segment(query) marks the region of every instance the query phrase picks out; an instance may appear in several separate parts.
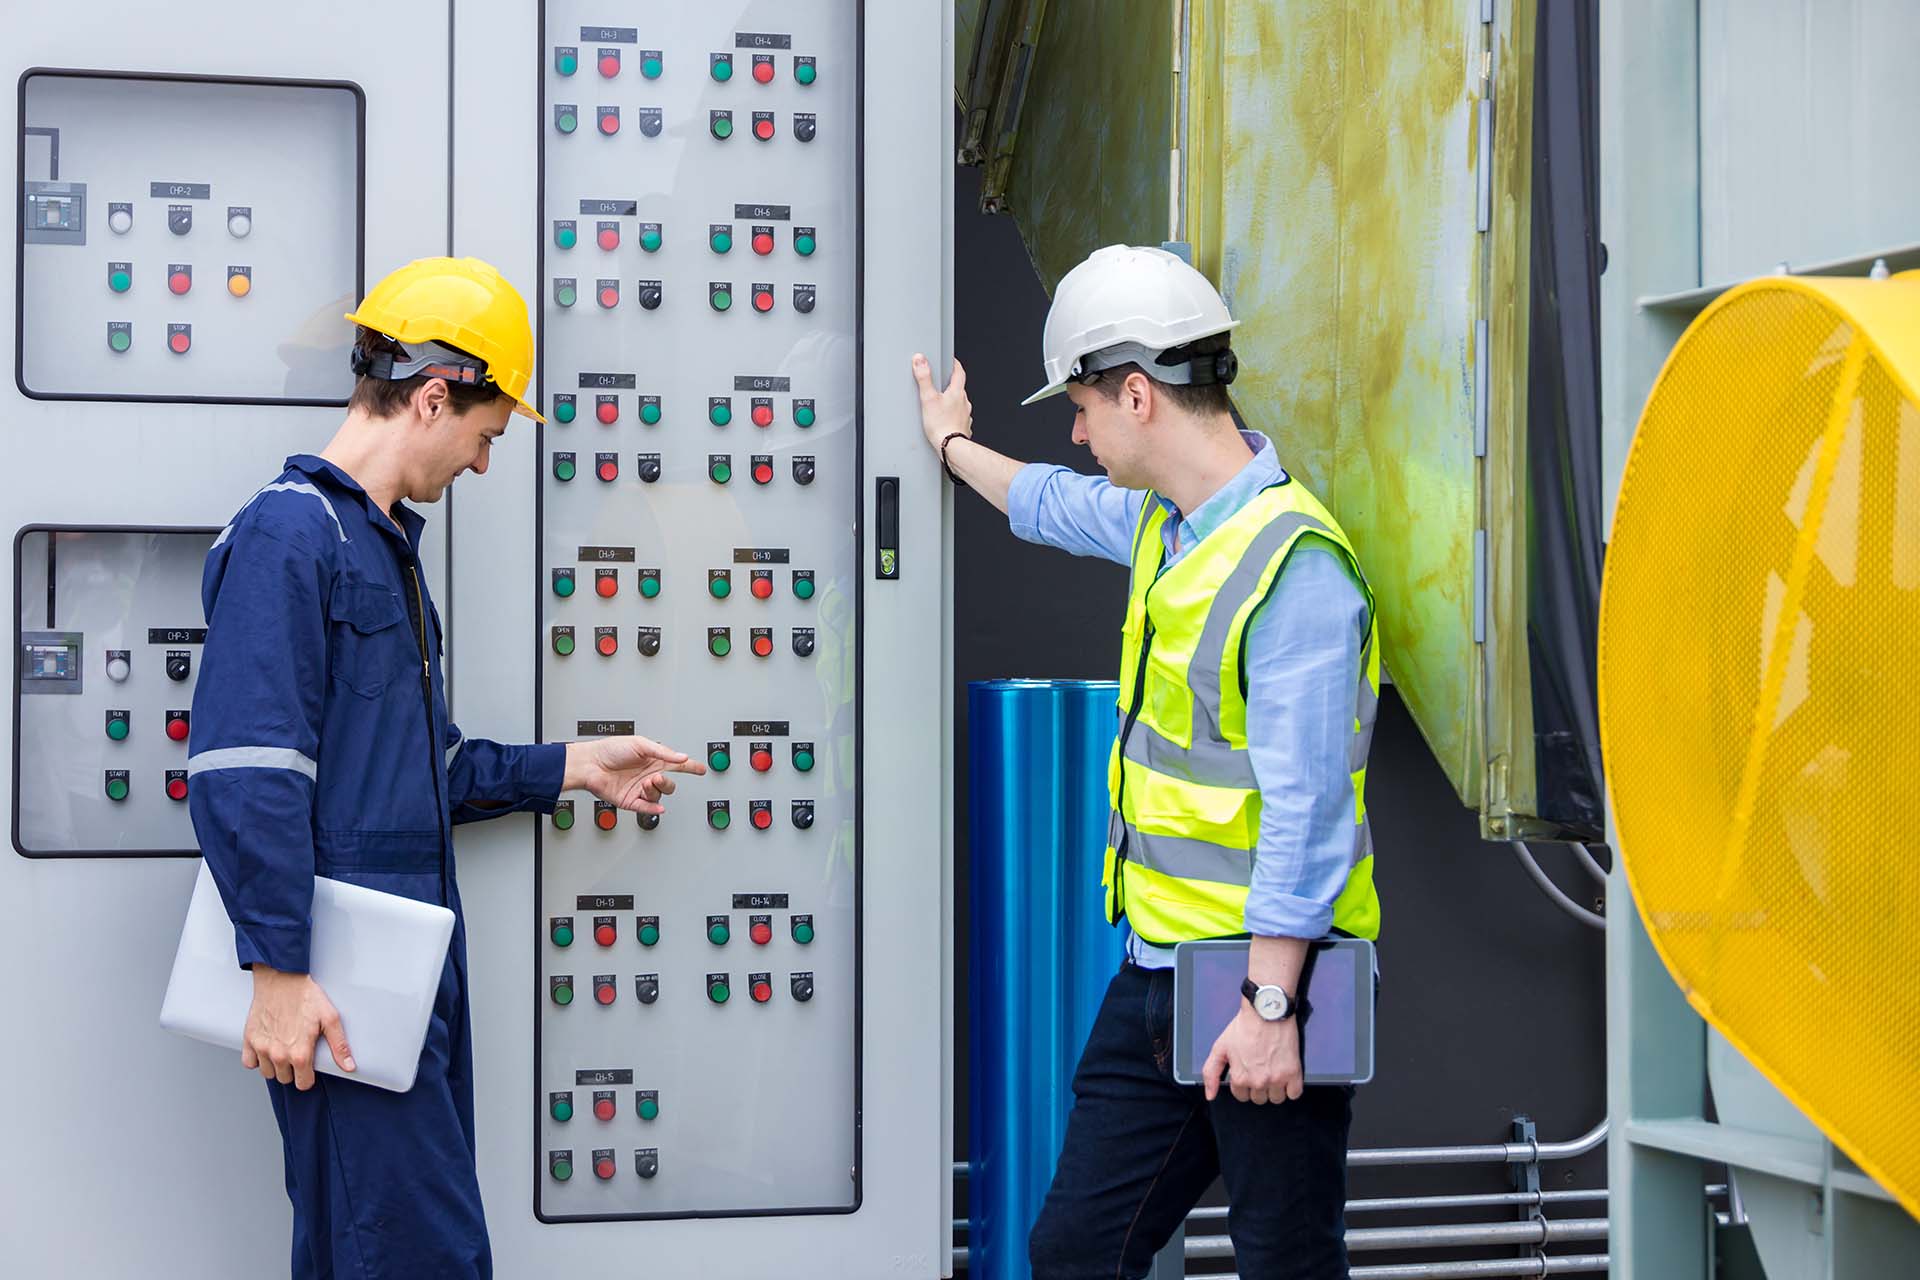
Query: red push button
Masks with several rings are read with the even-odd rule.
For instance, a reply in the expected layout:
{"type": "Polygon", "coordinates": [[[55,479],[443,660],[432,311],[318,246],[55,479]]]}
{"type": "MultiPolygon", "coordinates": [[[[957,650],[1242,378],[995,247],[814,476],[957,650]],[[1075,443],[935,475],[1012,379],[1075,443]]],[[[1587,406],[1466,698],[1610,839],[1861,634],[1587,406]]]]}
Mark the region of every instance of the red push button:
{"type": "MultiPolygon", "coordinates": [[[[613,656],[617,651],[617,637],[612,631],[599,636],[596,641],[597,651],[603,656],[613,656]]],[[[602,945],[609,945],[603,941],[602,945]]]]}
{"type": "Polygon", "coordinates": [[[773,650],[773,642],[770,633],[758,632],[753,635],[751,642],[752,651],[756,657],[763,658],[770,657],[773,650]]]}
{"type": "Polygon", "coordinates": [[[598,68],[601,75],[605,78],[613,78],[618,75],[621,65],[619,55],[612,53],[606,53],[601,56],[598,62],[598,68]]]}
{"type": "Polygon", "coordinates": [[[772,813],[770,808],[757,808],[751,814],[752,825],[759,830],[765,830],[770,829],[772,822],[772,813]]]}
{"type": "Polygon", "coordinates": [[[611,1180],[615,1173],[615,1163],[611,1155],[601,1155],[596,1158],[594,1165],[594,1170],[597,1177],[602,1180],[611,1180]]]}
{"type": "Polygon", "coordinates": [[[771,926],[765,922],[755,922],[750,929],[750,937],[754,944],[763,946],[770,943],[772,935],[771,926]]]}
{"type": "Polygon", "coordinates": [[[751,419],[755,426],[765,428],[772,425],[774,418],[773,410],[771,404],[755,404],[751,410],[751,419]]]}
{"type": "Polygon", "coordinates": [[[620,243],[620,233],[617,226],[607,226],[600,229],[597,235],[597,243],[602,250],[611,251],[617,249],[620,243]]]}
{"type": "Polygon", "coordinates": [[[616,926],[610,923],[602,923],[595,927],[595,939],[598,945],[605,947],[614,945],[617,935],[616,926]]]}
{"type": "Polygon", "coordinates": [[[771,118],[759,117],[754,120],[753,131],[756,138],[762,141],[769,141],[775,136],[775,124],[771,118]]]}
{"type": "Polygon", "coordinates": [[[611,806],[601,805],[596,805],[595,820],[596,826],[603,830],[609,831],[614,830],[618,822],[618,810],[611,806]]]}
{"type": "Polygon", "coordinates": [[[191,337],[189,332],[184,329],[179,329],[170,333],[168,339],[168,345],[171,351],[177,354],[186,354],[191,346],[191,337]]]}
{"type": "Polygon", "coordinates": [[[757,772],[765,773],[769,771],[773,764],[773,755],[770,749],[763,747],[757,747],[752,752],[750,758],[751,767],[757,772]]]}
{"type": "Polygon", "coordinates": [[[760,979],[754,981],[751,987],[751,997],[757,1003],[766,1003],[771,999],[772,989],[768,980],[760,979]]]}
{"type": "Polygon", "coordinates": [[[769,232],[762,231],[754,233],[751,242],[753,251],[757,254],[763,256],[771,254],[775,246],[774,236],[769,232]]]}
{"type": "Polygon", "coordinates": [[[184,801],[188,794],[188,783],[184,777],[171,777],[166,784],[166,793],[171,800],[178,801],[184,801]]]}
{"type": "Polygon", "coordinates": [[[756,60],[752,71],[753,77],[758,83],[765,84],[769,83],[774,79],[775,69],[771,60],[764,61],[756,60]]]}
{"type": "Polygon", "coordinates": [[[596,406],[596,416],[602,424],[611,425],[619,419],[619,407],[617,398],[608,397],[599,401],[596,406]]]}
{"type": "Polygon", "coordinates": [[[617,594],[618,586],[618,578],[612,573],[596,576],[595,589],[597,594],[603,598],[610,598],[617,594]]]}
{"type": "Polygon", "coordinates": [[[774,295],[771,290],[756,289],[753,294],[752,305],[757,312],[766,313],[772,310],[775,302],[774,295]]]}
{"type": "MultiPolygon", "coordinates": [[[[618,478],[618,464],[611,460],[599,462],[597,469],[598,478],[604,482],[611,482],[618,478]]],[[[603,587],[601,591],[601,595],[611,595],[612,591],[603,587]]],[[[603,583],[609,580],[602,579],[603,583]]]]}
{"type": "Polygon", "coordinates": [[[612,112],[607,112],[600,115],[598,123],[600,131],[605,135],[610,136],[617,133],[620,126],[618,113],[612,112]]]}
{"type": "Polygon", "coordinates": [[[616,1000],[616,989],[613,983],[596,983],[595,996],[597,1002],[603,1005],[611,1005],[616,1000]]]}
{"type": "Polygon", "coordinates": [[[753,468],[753,481],[760,486],[770,484],[773,478],[773,468],[771,464],[766,462],[757,462],[753,468]]]}
{"type": "Polygon", "coordinates": [[[185,742],[189,735],[189,719],[187,715],[181,714],[176,716],[169,717],[166,727],[166,735],[175,742],[185,742]]]}
{"type": "Polygon", "coordinates": [[[596,1119],[603,1121],[609,1121],[614,1118],[616,1111],[616,1105],[613,1098],[600,1098],[594,1102],[593,1109],[596,1119]]]}
{"type": "Polygon", "coordinates": [[[619,301],[619,291],[616,285],[602,284],[598,292],[598,299],[599,305],[606,309],[611,309],[617,306],[619,301]]]}
{"type": "Polygon", "coordinates": [[[773,591],[773,584],[770,576],[764,577],[756,574],[752,579],[750,589],[752,594],[755,598],[764,600],[771,598],[773,591]]]}
{"type": "Polygon", "coordinates": [[[169,274],[168,284],[170,291],[176,295],[185,295],[190,291],[192,283],[191,272],[184,270],[177,270],[169,274]]]}

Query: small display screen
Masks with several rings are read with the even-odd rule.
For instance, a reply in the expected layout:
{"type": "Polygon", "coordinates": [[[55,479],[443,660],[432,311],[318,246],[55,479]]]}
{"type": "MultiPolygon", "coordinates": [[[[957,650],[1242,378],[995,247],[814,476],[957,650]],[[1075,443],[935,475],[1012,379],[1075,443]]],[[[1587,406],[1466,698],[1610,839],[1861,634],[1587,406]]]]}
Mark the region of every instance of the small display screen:
{"type": "MultiPolygon", "coordinates": [[[[1334,946],[1318,951],[1307,996],[1312,1012],[1303,1027],[1304,1070],[1309,1079],[1357,1075],[1355,1018],[1360,984],[1357,966],[1363,955],[1359,948],[1334,946]]],[[[1241,948],[1202,948],[1191,954],[1193,1013],[1190,1029],[1191,1060],[1197,1068],[1205,1062],[1216,1040],[1244,1003],[1241,985],[1247,974],[1246,951],[1241,948]]]]}

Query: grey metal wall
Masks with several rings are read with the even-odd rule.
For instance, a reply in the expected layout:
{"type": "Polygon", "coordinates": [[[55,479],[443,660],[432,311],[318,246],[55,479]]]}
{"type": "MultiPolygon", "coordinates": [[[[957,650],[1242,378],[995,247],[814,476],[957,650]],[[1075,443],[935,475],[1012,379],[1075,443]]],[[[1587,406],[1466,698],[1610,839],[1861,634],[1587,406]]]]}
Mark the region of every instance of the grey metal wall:
{"type": "MultiPolygon", "coordinates": [[[[1358,1094],[1352,1140],[1354,1147],[1506,1142],[1514,1113],[1531,1115],[1543,1140],[1567,1140],[1586,1132],[1605,1112],[1602,936],[1558,912],[1526,878],[1506,844],[1485,844],[1402,706],[1389,690],[1383,700],[1369,774],[1369,807],[1379,848],[1376,876],[1384,906],[1378,1077],[1358,1094]]],[[[1000,514],[971,494],[955,501],[955,708],[964,708],[965,681],[1004,676],[1114,677],[1125,570],[1022,543],[1011,536],[1000,514]]],[[[961,168],[955,180],[955,349],[968,370],[976,430],[985,443],[1021,458],[1089,466],[1085,451],[1070,443],[1071,409],[1059,398],[1023,410],[1016,405],[1040,381],[1040,336],[1047,304],[1011,219],[978,213],[978,170],[961,168]]],[[[1353,1196],[1505,1190],[1507,1173],[1498,1165],[1363,1170],[1352,1179],[1353,1196]]],[[[955,754],[958,863],[958,1009],[966,1009],[966,725],[960,720],[955,754]]],[[[1548,1169],[1548,1187],[1594,1187],[1604,1181],[1604,1150],[1548,1169]]],[[[1559,850],[1541,848],[1543,863],[1575,897],[1589,901],[1594,887],[1559,850]]],[[[964,1158],[968,1098],[964,1078],[956,1082],[956,1159],[964,1158]]],[[[956,1071],[966,1070],[965,1017],[957,1020],[956,1071]]],[[[1285,461],[1286,424],[1252,423],[1273,436],[1285,461]]],[[[1398,1219],[1373,1214],[1363,1225],[1390,1225],[1398,1219]]],[[[1500,1216],[1483,1208],[1471,1212],[1482,1221],[1500,1216]]]]}

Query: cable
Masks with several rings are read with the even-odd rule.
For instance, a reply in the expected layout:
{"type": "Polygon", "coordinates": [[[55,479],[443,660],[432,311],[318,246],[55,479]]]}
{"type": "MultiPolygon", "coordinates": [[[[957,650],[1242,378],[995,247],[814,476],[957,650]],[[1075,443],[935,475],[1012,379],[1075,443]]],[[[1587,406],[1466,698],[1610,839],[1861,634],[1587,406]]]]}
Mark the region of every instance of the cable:
{"type": "Polygon", "coordinates": [[[1544,893],[1569,915],[1591,927],[1604,930],[1606,926],[1605,917],[1578,905],[1545,873],[1524,841],[1515,840],[1510,842],[1523,867],[1544,893]]]}
{"type": "Polygon", "coordinates": [[[1608,869],[1600,864],[1586,844],[1579,842],[1575,842],[1569,845],[1583,866],[1595,880],[1603,886],[1608,884],[1608,869]]]}

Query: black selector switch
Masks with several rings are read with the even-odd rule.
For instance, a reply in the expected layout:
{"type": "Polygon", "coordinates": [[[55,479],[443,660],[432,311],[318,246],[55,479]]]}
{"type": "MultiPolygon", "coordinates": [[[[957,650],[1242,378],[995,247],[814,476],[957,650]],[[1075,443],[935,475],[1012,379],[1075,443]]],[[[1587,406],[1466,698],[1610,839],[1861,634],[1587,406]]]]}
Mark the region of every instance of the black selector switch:
{"type": "Polygon", "coordinates": [[[644,483],[654,483],[660,479],[662,469],[661,458],[656,454],[644,454],[639,456],[638,465],[638,476],[644,483]]]}
{"type": "Polygon", "coordinates": [[[795,310],[803,314],[810,313],[815,309],[816,301],[816,293],[815,286],[810,284],[795,284],[793,292],[793,305],[795,310]]]}
{"type": "Polygon", "coordinates": [[[795,629],[792,640],[792,649],[795,655],[802,658],[810,657],[814,653],[815,643],[814,631],[810,629],[795,629]]]}
{"type": "Polygon", "coordinates": [[[815,815],[813,802],[804,800],[797,800],[792,802],[792,811],[791,815],[793,824],[797,829],[804,830],[810,829],[814,824],[815,815]]]}
{"type": "Polygon", "coordinates": [[[642,1005],[651,1005],[657,1001],[659,994],[659,980],[657,974],[644,974],[636,976],[636,998],[642,1005]]]}
{"type": "Polygon", "coordinates": [[[660,307],[662,299],[662,287],[660,281],[640,281],[638,288],[638,300],[641,307],[647,310],[654,310],[660,307]]]}
{"type": "Polygon", "coordinates": [[[659,1165],[657,1149],[638,1149],[635,1154],[635,1167],[637,1175],[644,1179],[652,1179],[658,1173],[659,1165]]]}
{"type": "Polygon", "coordinates": [[[661,631],[657,628],[640,628],[638,635],[637,644],[639,651],[643,656],[650,657],[657,656],[661,646],[661,631]]]}
{"type": "Polygon", "coordinates": [[[813,974],[809,973],[794,973],[790,979],[790,992],[793,999],[797,1002],[805,1002],[810,1001],[814,990],[813,974]]]}
{"type": "Polygon", "coordinates": [[[793,127],[796,139],[802,142],[811,142],[815,138],[817,131],[816,117],[811,114],[796,114],[793,127]]]}
{"type": "Polygon", "coordinates": [[[193,212],[191,206],[170,206],[167,218],[167,225],[170,232],[177,236],[185,236],[192,230],[193,212]]]}
{"type": "Polygon", "coordinates": [[[174,651],[168,653],[165,662],[165,673],[170,680],[176,682],[185,682],[192,674],[192,661],[190,653],[174,651]]]}
{"type": "Polygon", "coordinates": [[[810,485],[815,477],[815,461],[810,457],[795,458],[792,465],[793,480],[798,484],[803,486],[810,485]]]}

